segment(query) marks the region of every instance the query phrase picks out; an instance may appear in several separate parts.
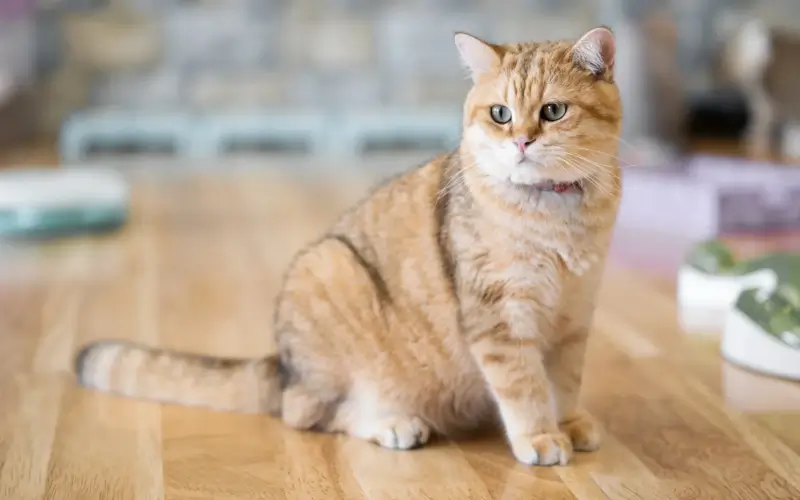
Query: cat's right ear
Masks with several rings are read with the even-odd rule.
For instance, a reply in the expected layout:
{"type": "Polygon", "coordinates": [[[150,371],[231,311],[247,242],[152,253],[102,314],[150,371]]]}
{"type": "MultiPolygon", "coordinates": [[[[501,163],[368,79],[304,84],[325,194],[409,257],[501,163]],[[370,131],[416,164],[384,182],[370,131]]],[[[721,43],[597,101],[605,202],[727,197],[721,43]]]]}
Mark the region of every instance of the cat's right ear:
{"type": "Polygon", "coordinates": [[[469,34],[461,32],[457,32],[454,37],[455,44],[460,54],[462,61],[469,70],[473,82],[476,82],[481,75],[487,73],[500,64],[501,60],[497,47],[469,34]]]}
{"type": "Polygon", "coordinates": [[[613,32],[608,27],[602,26],[590,31],[581,37],[575,44],[572,49],[572,54],[575,61],[594,75],[599,76],[607,72],[613,73],[614,67],[616,47],[615,38],[613,32]]]}

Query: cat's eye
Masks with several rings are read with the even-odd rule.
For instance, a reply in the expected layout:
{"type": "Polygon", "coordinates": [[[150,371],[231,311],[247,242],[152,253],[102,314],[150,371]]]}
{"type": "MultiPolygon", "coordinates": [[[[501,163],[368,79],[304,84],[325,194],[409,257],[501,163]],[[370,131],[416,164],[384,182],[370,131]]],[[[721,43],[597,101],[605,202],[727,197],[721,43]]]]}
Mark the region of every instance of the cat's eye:
{"type": "Polygon", "coordinates": [[[511,121],[512,115],[511,111],[508,107],[501,105],[493,105],[490,109],[490,113],[492,118],[496,123],[501,124],[505,124],[511,121]]]}
{"type": "Polygon", "coordinates": [[[553,122],[561,119],[565,114],[567,110],[567,105],[563,103],[548,103],[543,106],[541,110],[541,118],[547,121],[553,122]]]}

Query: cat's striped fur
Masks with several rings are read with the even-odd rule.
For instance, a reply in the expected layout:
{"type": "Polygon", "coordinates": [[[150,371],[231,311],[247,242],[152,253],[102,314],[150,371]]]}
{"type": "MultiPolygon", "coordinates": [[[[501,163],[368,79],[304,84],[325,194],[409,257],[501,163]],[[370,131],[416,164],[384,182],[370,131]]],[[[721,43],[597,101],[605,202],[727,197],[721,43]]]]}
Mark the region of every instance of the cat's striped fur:
{"type": "Polygon", "coordinates": [[[465,35],[457,35],[460,53],[476,82],[465,103],[464,138],[459,148],[383,184],[339,219],[323,237],[298,254],[289,269],[277,305],[274,329],[278,353],[255,360],[223,360],[114,342],[89,344],[77,357],[76,370],[83,385],[124,395],[228,410],[269,412],[295,428],[347,433],[392,448],[408,449],[424,444],[432,434],[453,435],[499,417],[516,458],[528,464],[567,464],[573,449],[590,450],[599,446],[599,428],[578,406],[584,352],[598,286],[621,192],[616,153],[622,111],[613,78],[613,37],[602,27],[579,40],[496,46],[465,35]],[[537,153],[533,160],[504,165],[505,144],[523,133],[537,153]],[[543,104],[553,98],[570,105],[561,121],[543,123],[538,114],[543,104]],[[505,126],[491,121],[488,109],[499,101],[512,108],[516,118],[505,126]],[[538,176],[539,180],[554,179],[569,186],[562,193],[545,187],[553,183],[525,180],[538,176]]]}

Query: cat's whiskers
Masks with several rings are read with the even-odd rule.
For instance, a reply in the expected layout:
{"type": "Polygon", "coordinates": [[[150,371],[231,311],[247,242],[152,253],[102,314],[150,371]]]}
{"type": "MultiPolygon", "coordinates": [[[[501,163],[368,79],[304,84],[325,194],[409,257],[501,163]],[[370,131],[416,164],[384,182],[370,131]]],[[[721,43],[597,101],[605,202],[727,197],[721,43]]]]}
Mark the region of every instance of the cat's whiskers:
{"type": "Polygon", "coordinates": [[[438,204],[444,198],[454,191],[455,189],[460,187],[464,185],[463,175],[459,175],[463,172],[463,169],[460,169],[459,174],[454,175],[438,192],[434,202],[438,204]]]}
{"type": "Polygon", "coordinates": [[[604,170],[611,175],[613,179],[617,180],[621,179],[620,175],[615,171],[613,165],[609,164],[600,163],[591,159],[585,157],[585,156],[567,151],[563,152],[571,158],[572,158],[589,163],[599,168],[604,170]]]}
{"type": "Polygon", "coordinates": [[[473,169],[477,166],[476,162],[464,162],[462,157],[462,161],[458,165],[456,172],[440,190],[439,190],[435,199],[435,203],[439,203],[443,198],[453,192],[457,188],[462,187],[465,183],[465,181],[463,173],[469,169],[473,169]]]}
{"type": "Polygon", "coordinates": [[[589,161],[602,168],[613,169],[614,165],[610,163],[600,163],[595,160],[592,160],[581,154],[573,152],[572,150],[578,150],[602,154],[616,160],[621,161],[620,158],[612,154],[599,150],[577,146],[571,145],[567,148],[559,145],[546,146],[545,151],[547,152],[562,153],[580,157],[585,160],[589,161]]]}
{"type": "MultiPolygon", "coordinates": [[[[564,147],[556,145],[546,146],[544,150],[553,159],[570,168],[578,170],[586,181],[606,195],[612,195],[611,189],[607,186],[604,186],[596,177],[584,164],[583,166],[578,162],[590,163],[602,169],[616,178],[618,178],[618,174],[614,170],[613,165],[597,163],[580,155],[567,151],[564,147]]],[[[542,167],[538,163],[537,166],[542,167]]]]}
{"type": "Polygon", "coordinates": [[[574,161],[564,156],[557,156],[553,158],[560,163],[576,170],[582,175],[582,179],[594,184],[594,180],[590,174],[590,172],[584,168],[583,168],[574,161]]]}
{"type": "Polygon", "coordinates": [[[611,188],[604,183],[584,165],[583,166],[579,163],[579,159],[563,158],[566,163],[576,169],[584,173],[588,182],[604,195],[613,196],[611,188]]]}
{"type": "MultiPolygon", "coordinates": [[[[609,139],[618,140],[624,145],[630,148],[630,151],[634,152],[638,152],[641,148],[634,145],[620,137],[616,135],[612,134],[598,134],[597,137],[599,139],[609,139]]],[[[632,163],[622,159],[621,157],[613,155],[601,151],[593,150],[592,151],[614,157],[623,164],[622,166],[626,168],[635,167],[641,167],[645,165],[640,164],[632,163]]],[[[574,147],[576,149],[580,149],[582,148],[574,147]]],[[[588,150],[589,148],[583,148],[588,150]]]]}
{"type": "Polygon", "coordinates": [[[585,151],[591,153],[600,154],[610,158],[610,159],[619,161],[625,167],[634,167],[639,166],[623,159],[617,155],[600,150],[591,148],[584,147],[571,145],[570,149],[585,151]]]}
{"type": "Polygon", "coordinates": [[[556,157],[557,160],[567,166],[578,170],[586,181],[597,189],[602,193],[606,195],[612,195],[611,190],[606,186],[600,183],[592,173],[583,167],[574,160],[566,157],[556,157]]]}
{"type": "Polygon", "coordinates": [[[595,138],[602,139],[606,138],[615,140],[624,145],[634,150],[637,149],[635,145],[629,142],[619,135],[617,134],[606,133],[604,134],[597,134],[595,138]]]}
{"type": "Polygon", "coordinates": [[[619,173],[616,172],[615,165],[608,163],[601,163],[595,160],[590,159],[583,155],[569,151],[563,147],[557,146],[552,146],[549,152],[558,154],[579,160],[579,161],[591,164],[601,169],[605,172],[609,174],[615,179],[620,179],[619,173]]]}

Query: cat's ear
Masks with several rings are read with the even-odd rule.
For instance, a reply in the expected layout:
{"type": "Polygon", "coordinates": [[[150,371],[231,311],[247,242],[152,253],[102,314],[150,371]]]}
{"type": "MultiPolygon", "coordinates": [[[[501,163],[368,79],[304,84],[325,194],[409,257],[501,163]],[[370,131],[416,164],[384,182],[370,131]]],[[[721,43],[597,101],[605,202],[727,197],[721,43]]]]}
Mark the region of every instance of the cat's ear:
{"type": "Polygon", "coordinates": [[[575,44],[572,49],[572,55],[575,62],[582,66],[593,74],[599,76],[605,74],[606,72],[613,73],[614,67],[616,47],[615,46],[615,38],[612,32],[609,28],[603,26],[593,29],[582,36],[575,44]]]}
{"type": "Polygon", "coordinates": [[[500,64],[501,61],[499,52],[497,47],[474,36],[461,32],[457,32],[454,37],[455,44],[460,54],[462,61],[469,70],[471,77],[474,83],[483,74],[491,70],[500,64]]]}

